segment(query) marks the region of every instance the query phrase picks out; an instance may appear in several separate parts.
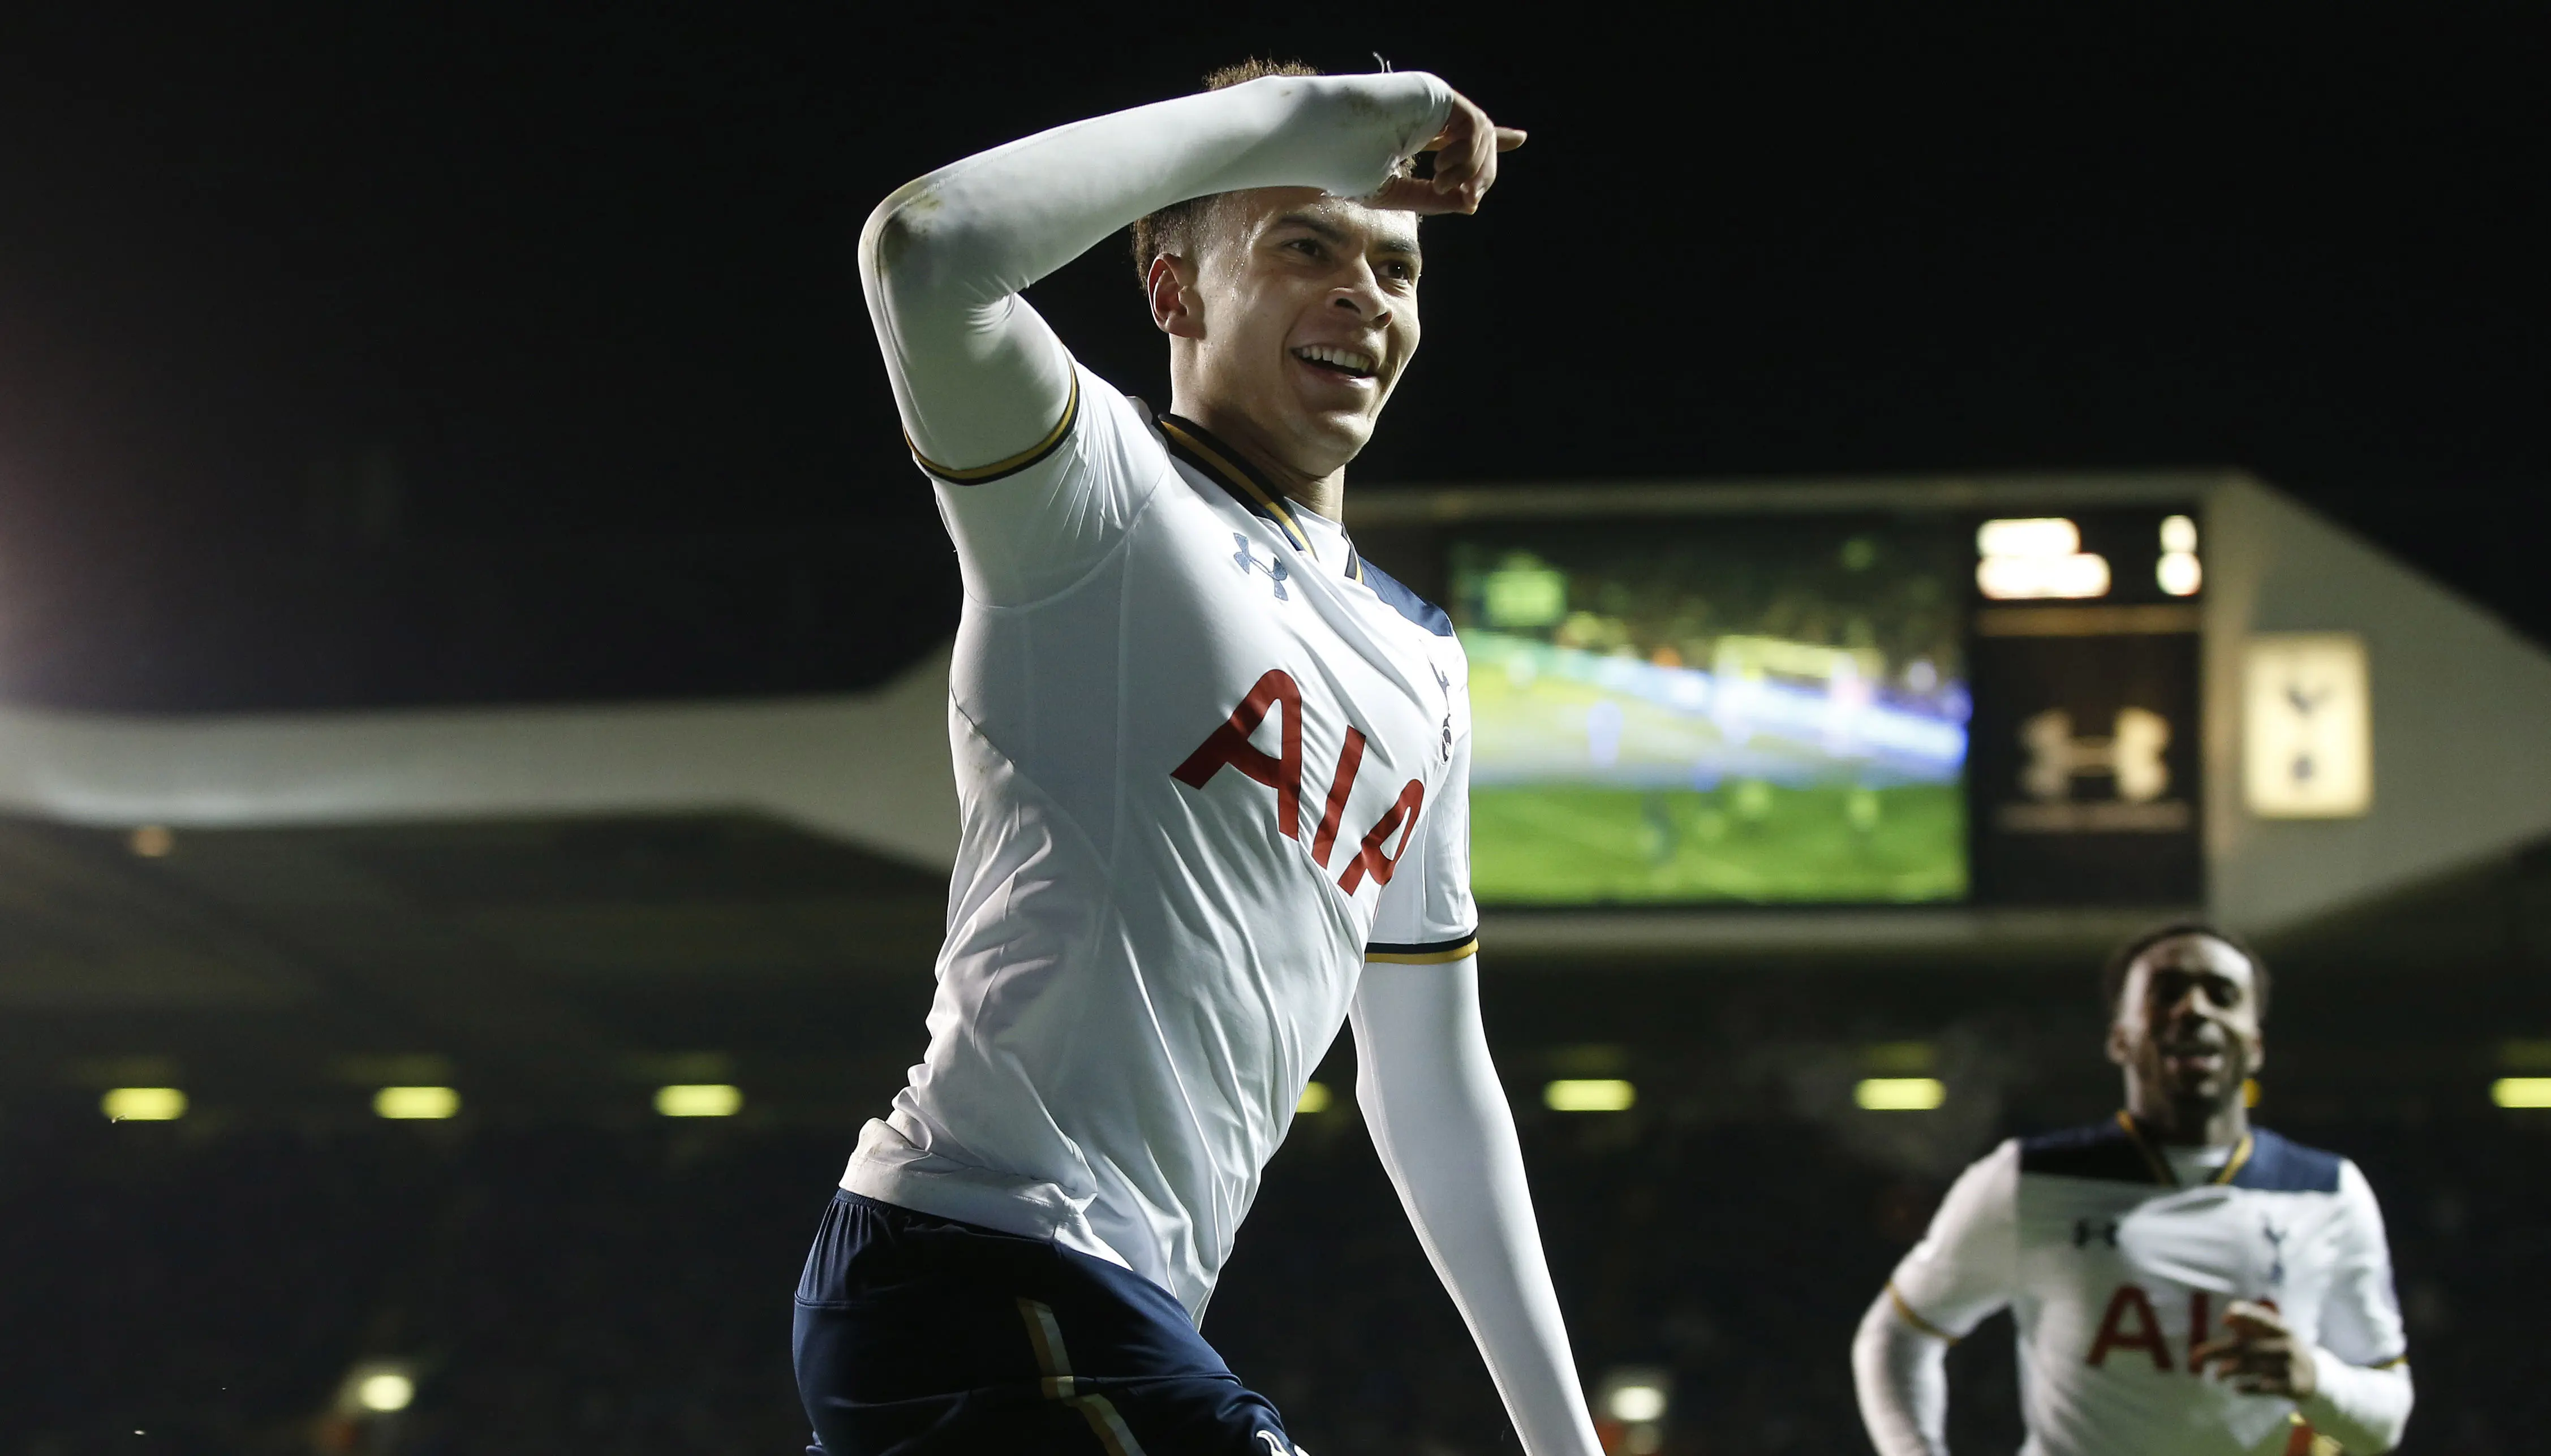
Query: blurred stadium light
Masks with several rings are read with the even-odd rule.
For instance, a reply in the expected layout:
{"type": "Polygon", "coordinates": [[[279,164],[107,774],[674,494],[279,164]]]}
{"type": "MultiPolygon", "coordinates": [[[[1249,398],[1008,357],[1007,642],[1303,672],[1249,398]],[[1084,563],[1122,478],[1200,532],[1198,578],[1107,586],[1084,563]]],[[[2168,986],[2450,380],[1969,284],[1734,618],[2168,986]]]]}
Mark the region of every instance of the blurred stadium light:
{"type": "Polygon", "coordinates": [[[2493,1100],[2498,1107],[2509,1109],[2551,1109],[2551,1077],[2508,1077],[2500,1079],[2493,1086],[2493,1100]]]}
{"type": "Polygon", "coordinates": [[[101,1100],[102,1113],[111,1120],[124,1121],[171,1120],[184,1116],[190,1104],[183,1090],[167,1087],[128,1087],[109,1090],[101,1100]]]}
{"type": "Polygon", "coordinates": [[[443,1086],[389,1086],[378,1089],[373,1100],[373,1112],[380,1117],[390,1119],[445,1119],[457,1116],[461,1101],[456,1089],[443,1086]]]}
{"type": "Polygon", "coordinates": [[[1857,1106],[1868,1111],[1932,1111],[1942,1106],[1946,1099],[1945,1085],[1937,1079],[1926,1077],[1876,1077],[1863,1079],[1856,1085],[1854,1095],[1857,1106]]]}
{"type": "Polygon", "coordinates": [[[1548,1083],[1544,1090],[1543,1104],[1552,1111],[1570,1113],[1608,1113],[1628,1111],[1636,1103],[1636,1090],[1629,1081],[1617,1079],[1560,1079],[1548,1083]]]}
{"type": "Polygon", "coordinates": [[[376,1359],[359,1362],[351,1369],[341,1385],[337,1401],[339,1414],[358,1417],[392,1414],[406,1409],[414,1401],[416,1390],[415,1370],[409,1361],[376,1359]]]}
{"type": "Polygon", "coordinates": [[[1657,1366],[1618,1367],[1606,1372],[1596,1387],[1594,1401],[1597,1434],[1605,1451],[1623,1456],[1648,1456],[1664,1447],[1665,1423],[1671,1402],[1672,1372],[1657,1366]]]}
{"type": "Polygon", "coordinates": [[[736,1115],[743,1107],[743,1095],[738,1087],[726,1084],[675,1084],[659,1088],[654,1099],[655,1109],[660,1115],[670,1117],[724,1117],[736,1115]]]}

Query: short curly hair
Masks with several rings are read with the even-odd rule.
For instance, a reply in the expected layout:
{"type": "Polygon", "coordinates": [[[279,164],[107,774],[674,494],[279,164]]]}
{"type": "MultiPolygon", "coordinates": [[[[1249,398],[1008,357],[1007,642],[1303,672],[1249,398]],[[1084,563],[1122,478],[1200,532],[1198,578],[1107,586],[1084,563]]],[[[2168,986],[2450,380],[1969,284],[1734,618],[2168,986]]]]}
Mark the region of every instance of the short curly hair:
{"type": "MultiPolygon", "coordinates": [[[[1214,203],[1226,194],[1210,194],[1176,202],[1136,220],[1131,229],[1131,252],[1139,284],[1148,288],[1151,265],[1161,255],[1192,256],[1214,203]]],[[[1324,73],[1300,61],[1251,57],[1209,72],[1203,79],[1202,90],[1210,92],[1271,76],[1316,76],[1324,73]]],[[[1394,167],[1394,174],[1407,174],[1410,164],[1404,159],[1394,167]]]]}
{"type": "Polygon", "coordinates": [[[2243,956],[2252,967],[2254,992],[2260,1018],[2264,1020],[2269,1007],[2270,968],[2251,945],[2238,934],[2213,922],[2197,919],[2182,919],[2151,925],[2120,943],[2108,956],[2101,972],[2102,1003],[2109,1017],[2116,1017],[2129,969],[2143,953],[2165,940],[2187,936],[2200,936],[2216,940],[2243,956]]]}

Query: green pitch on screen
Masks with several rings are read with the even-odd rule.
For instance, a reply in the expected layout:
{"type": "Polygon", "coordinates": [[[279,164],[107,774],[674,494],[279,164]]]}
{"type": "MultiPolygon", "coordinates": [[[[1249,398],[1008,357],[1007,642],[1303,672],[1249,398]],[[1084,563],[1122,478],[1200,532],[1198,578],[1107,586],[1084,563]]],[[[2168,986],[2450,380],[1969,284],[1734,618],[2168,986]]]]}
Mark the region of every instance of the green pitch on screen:
{"type": "Polygon", "coordinates": [[[1552,786],[1475,787],[1472,802],[1475,894],[1483,902],[1514,905],[1716,901],[1771,903],[1932,902],[1963,899],[1967,891],[1963,790],[1955,784],[1911,784],[1873,789],[1845,784],[1787,787],[1741,779],[1709,790],[1552,786]]]}

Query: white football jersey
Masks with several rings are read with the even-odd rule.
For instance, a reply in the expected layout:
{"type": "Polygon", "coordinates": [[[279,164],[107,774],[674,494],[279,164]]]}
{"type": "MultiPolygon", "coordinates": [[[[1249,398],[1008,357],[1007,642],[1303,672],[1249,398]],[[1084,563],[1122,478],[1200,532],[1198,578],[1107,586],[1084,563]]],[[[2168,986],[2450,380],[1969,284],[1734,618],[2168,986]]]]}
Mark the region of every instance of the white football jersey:
{"type": "Polygon", "coordinates": [[[1473,952],[1467,791],[1470,733],[1466,662],[1446,616],[1362,560],[1342,529],[1287,501],[1197,426],[1150,412],[1076,364],[1074,399],[1053,437],[1020,457],[973,471],[930,470],[968,593],[951,679],[950,726],[964,824],[926,1053],[885,1118],[867,1123],[842,1186],[907,1208],[1059,1242],[1121,1264],[1167,1288],[1198,1318],[1311,1072],[1339,1032],[1365,961],[1450,962],[1473,952]]]}
{"type": "Polygon", "coordinates": [[[2352,1162],[2257,1129],[2212,1171],[2181,1170],[2121,1113],[2113,1123],[2005,1143],[1967,1170],[1889,1285],[1899,1312],[1919,1326],[1955,1339],[2004,1306],[2015,1317],[2028,1456],[2254,1456],[2309,1446],[2287,1399],[2238,1394],[2231,1383],[2191,1367],[2191,1348],[2223,1335],[2222,1312],[2233,1300],[2271,1304],[2297,1333],[2346,1363],[2377,1368],[2406,1359],[2381,1213],[2368,1183],[2352,1162]]]}

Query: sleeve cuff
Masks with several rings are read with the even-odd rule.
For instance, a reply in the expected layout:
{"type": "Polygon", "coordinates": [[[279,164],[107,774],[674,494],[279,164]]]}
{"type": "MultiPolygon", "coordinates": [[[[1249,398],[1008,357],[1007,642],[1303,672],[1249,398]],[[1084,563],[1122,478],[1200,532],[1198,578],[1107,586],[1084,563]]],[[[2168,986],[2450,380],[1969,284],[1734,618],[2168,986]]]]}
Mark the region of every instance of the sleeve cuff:
{"type": "Polygon", "coordinates": [[[1413,943],[1372,942],[1366,947],[1365,960],[1369,963],[1408,964],[1444,964],[1474,955],[1478,952],[1478,935],[1476,927],[1458,935],[1441,940],[1413,943]]]}

